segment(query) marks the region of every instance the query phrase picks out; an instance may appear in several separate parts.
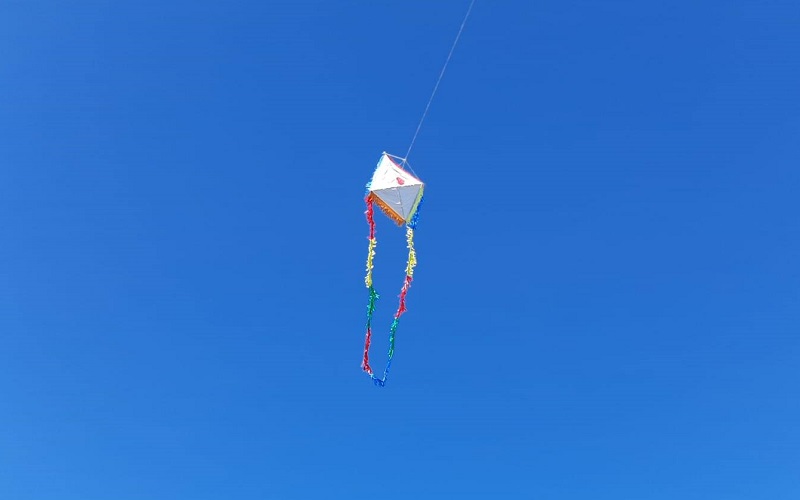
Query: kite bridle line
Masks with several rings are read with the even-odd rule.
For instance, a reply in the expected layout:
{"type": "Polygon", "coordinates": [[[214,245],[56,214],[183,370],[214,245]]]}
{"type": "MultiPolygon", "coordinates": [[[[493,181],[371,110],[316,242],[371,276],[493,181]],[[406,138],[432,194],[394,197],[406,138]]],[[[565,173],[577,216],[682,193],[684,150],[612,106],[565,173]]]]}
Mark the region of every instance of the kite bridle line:
{"type": "Polygon", "coordinates": [[[420,178],[413,169],[411,165],[406,158],[401,157],[385,152],[382,153],[391,158],[393,158],[399,161],[399,165],[403,168],[407,168],[415,177],[420,178]]]}
{"type": "Polygon", "coordinates": [[[463,20],[453,43],[440,73],[417,127],[405,156],[404,163],[408,157],[413,147],[422,125],[427,115],[435,95],[439,87],[451,58],[457,45],[473,7],[475,0],[471,0],[465,16],[463,20]]]}
{"type": "Polygon", "coordinates": [[[373,284],[372,273],[374,265],[375,249],[377,242],[375,237],[374,200],[372,194],[367,194],[365,199],[366,205],[365,213],[369,227],[369,243],[366,270],[365,284],[369,291],[369,298],[367,310],[366,332],[362,364],[362,370],[368,374],[376,386],[384,387],[386,382],[393,358],[395,346],[395,339],[400,317],[407,311],[406,304],[406,297],[412,283],[414,270],[417,263],[413,239],[418,219],[419,211],[422,199],[418,203],[416,210],[406,225],[406,239],[408,251],[408,256],[406,266],[406,273],[399,297],[398,307],[390,327],[389,344],[387,355],[387,363],[381,378],[376,377],[369,363],[369,351],[372,333],[372,321],[378,295],[373,284]]]}

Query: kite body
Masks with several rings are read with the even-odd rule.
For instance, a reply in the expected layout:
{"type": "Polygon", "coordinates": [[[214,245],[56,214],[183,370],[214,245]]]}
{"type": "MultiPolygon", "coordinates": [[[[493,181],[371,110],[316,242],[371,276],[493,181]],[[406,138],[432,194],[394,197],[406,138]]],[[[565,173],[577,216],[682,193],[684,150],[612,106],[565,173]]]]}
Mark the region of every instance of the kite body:
{"type": "Polygon", "coordinates": [[[393,156],[383,152],[367,188],[365,201],[367,206],[366,215],[369,228],[369,243],[366,270],[365,284],[369,291],[365,343],[362,364],[362,368],[378,386],[384,386],[386,381],[393,357],[395,345],[395,338],[400,316],[406,311],[406,296],[413,280],[413,272],[417,262],[414,246],[414,233],[417,224],[419,211],[423,196],[424,183],[402,167],[406,164],[404,159],[393,156]],[[373,286],[372,275],[376,246],[374,212],[375,204],[388,217],[400,226],[406,225],[406,237],[408,252],[408,259],[406,265],[406,274],[399,298],[399,304],[390,328],[388,358],[382,378],[376,377],[369,363],[369,350],[372,332],[372,319],[379,296],[373,286]]]}
{"type": "Polygon", "coordinates": [[[368,194],[387,216],[400,225],[409,223],[417,209],[423,193],[424,184],[418,179],[403,169],[388,153],[383,153],[368,187],[368,194]]]}

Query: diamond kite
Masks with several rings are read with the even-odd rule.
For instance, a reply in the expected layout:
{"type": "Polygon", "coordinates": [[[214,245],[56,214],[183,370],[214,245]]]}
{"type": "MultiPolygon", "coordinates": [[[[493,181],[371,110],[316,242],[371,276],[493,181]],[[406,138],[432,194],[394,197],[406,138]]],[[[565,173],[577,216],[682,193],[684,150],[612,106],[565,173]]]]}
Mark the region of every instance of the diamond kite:
{"type": "Polygon", "coordinates": [[[417,263],[414,245],[414,233],[417,225],[419,210],[423,197],[424,183],[403,168],[407,163],[405,159],[390,155],[384,151],[379,161],[367,188],[365,200],[366,204],[366,216],[369,227],[369,241],[365,283],[369,293],[365,341],[362,364],[362,368],[378,386],[384,386],[391,366],[395,347],[395,338],[400,316],[406,312],[406,296],[412,282],[414,269],[417,263]],[[406,237],[408,252],[406,267],[406,273],[399,297],[399,304],[390,327],[388,357],[382,377],[378,378],[374,373],[369,363],[369,350],[372,333],[372,321],[378,295],[373,284],[372,274],[376,246],[374,212],[375,204],[388,217],[399,226],[406,225],[406,237]]]}

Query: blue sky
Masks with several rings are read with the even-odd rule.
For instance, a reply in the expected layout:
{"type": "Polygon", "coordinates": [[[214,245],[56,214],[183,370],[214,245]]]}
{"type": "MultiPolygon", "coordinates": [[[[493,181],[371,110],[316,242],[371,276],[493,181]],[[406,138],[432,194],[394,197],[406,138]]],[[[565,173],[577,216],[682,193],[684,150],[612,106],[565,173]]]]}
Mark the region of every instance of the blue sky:
{"type": "MultiPolygon", "coordinates": [[[[382,150],[403,155],[469,2],[390,1],[11,1],[0,2],[0,497],[18,500],[433,498],[782,500],[799,498],[800,228],[800,5],[795,1],[744,2],[541,1],[477,2],[410,160],[428,187],[417,236],[418,265],[388,385],[377,389],[359,369],[367,295],[362,283],[367,233],[362,191],[382,150]]],[[[382,371],[388,330],[405,264],[404,232],[379,216],[376,284],[382,296],[376,317],[373,366],[382,371]]]]}

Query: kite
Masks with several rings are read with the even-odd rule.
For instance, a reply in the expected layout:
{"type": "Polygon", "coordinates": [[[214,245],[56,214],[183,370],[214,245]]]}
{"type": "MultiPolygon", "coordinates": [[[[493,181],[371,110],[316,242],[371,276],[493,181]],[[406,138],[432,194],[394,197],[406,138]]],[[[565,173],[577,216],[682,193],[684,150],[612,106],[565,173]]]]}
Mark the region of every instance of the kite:
{"type": "Polygon", "coordinates": [[[384,387],[393,359],[395,347],[395,339],[400,317],[406,312],[406,297],[413,280],[414,268],[418,264],[414,247],[414,234],[417,226],[420,207],[423,197],[424,184],[413,172],[407,161],[437,91],[472,10],[475,0],[471,0],[465,16],[457,33],[406,153],[403,158],[383,152],[367,188],[365,199],[366,203],[366,216],[369,227],[369,240],[365,282],[369,296],[367,310],[366,333],[361,367],[370,377],[376,386],[384,387]],[[388,359],[381,378],[376,376],[369,362],[369,350],[372,338],[372,322],[378,296],[373,283],[373,269],[376,247],[374,209],[375,205],[389,218],[400,226],[406,225],[406,238],[408,253],[405,276],[399,297],[399,304],[390,327],[389,338],[388,359]],[[411,172],[405,170],[406,165],[411,172]]]}
{"type": "Polygon", "coordinates": [[[366,217],[369,227],[368,250],[365,282],[369,296],[367,311],[366,332],[362,364],[362,370],[370,376],[376,386],[384,386],[389,372],[394,354],[396,333],[401,315],[406,312],[406,297],[413,280],[414,269],[417,263],[414,241],[414,234],[418,221],[420,207],[423,197],[424,183],[402,167],[406,164],[406,160],[383,152],[371,179],[368,184],[365,197],[366,207],[366,217]],[[369,363],[369,350],[371,342],[373,316],[379,296],[375,289],[372,278],[377,241],[375,233],[374,206],[377,206],[385,215],[399,226],[406,226],[406,240],[408,251],[404,280],[399,297],[399,304],[390,327],[387,363],[381,378],[375,375],[369,363]]]}

